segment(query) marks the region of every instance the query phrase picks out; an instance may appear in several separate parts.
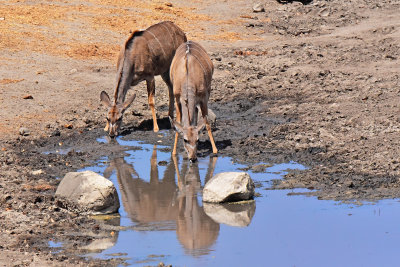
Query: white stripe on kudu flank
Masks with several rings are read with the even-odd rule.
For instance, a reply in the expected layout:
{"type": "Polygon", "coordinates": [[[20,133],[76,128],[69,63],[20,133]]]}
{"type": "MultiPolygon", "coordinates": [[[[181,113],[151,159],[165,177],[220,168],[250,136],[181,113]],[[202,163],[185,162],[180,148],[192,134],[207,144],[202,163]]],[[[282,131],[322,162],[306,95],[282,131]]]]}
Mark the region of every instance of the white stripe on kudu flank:
{"type": "Polygon", "coordinates": [[[203,65],[197,56],[193,53],[189,54],[194,57],[197,61],[201,67],[203,71],[204,77],[208,76],[207,75],[206,71],[203,65]]]}
{"type": "Polygon", "coordinates": [[[159,40],[150,30],[146,30],[146,32],[149,32],[157,41],[160,45],[160,47],[162,50],[165,57],[167,57],[167,56],[163,48],[162,44],[159,40]]]}
{"type": "Polygon", "coordinates": [[[162,24],[159,24],[166,29],[169,34],[170,38],[171,37],[174,47],[175,50],[177,47],[175,43],[175,40],[174,35],[173,37],[169,29],[166,25],[162,24]]]}

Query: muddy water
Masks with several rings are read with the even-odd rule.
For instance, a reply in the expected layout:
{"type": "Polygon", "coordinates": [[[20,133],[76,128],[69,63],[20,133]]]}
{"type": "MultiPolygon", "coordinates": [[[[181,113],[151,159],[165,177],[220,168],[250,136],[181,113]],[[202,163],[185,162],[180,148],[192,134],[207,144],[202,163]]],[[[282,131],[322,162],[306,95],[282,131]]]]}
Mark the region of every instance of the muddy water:
{"type": "MultiPolygon", "coordinates": [[[[396,245],[400,240],[400,206],[397,200],[388,200],[377,203],[343,204],[332,201],[322,201],[299,194],[307,189],[268,191],[272,179],[281,179],[288,169],[305,169],[302,165],[293,162],[271,166],[264,164],[265,172],[259,173],[248,172],[257,184],[255,201],[234,205],[217,205],[203,204],[201,198],[201,190],[207,180],[214,174],[225,171],[239,171],[246,166],[231,163],[231,159],[226,157],[200,158],[196,164],[190,165],[180,154],[174,162],[168,146],[143,144],[136,141],[126,141],[118,139],[119,144],[128,147],[125,154],[101,159],[96,166],[88,168],[109,178],[117,188],[121,202],[120,217],[109,220],[110,224],[123,226],[121,231],[113,231],[110,236],[92,246],[93,252],[83,256],[102,258],[122,257],[131,266],[155,265],[160,261],[177,266],[283,266],[392,266],[397,254],[396,245]]],[[[98,142],[107,142],[104,138],[98,142]]]]}

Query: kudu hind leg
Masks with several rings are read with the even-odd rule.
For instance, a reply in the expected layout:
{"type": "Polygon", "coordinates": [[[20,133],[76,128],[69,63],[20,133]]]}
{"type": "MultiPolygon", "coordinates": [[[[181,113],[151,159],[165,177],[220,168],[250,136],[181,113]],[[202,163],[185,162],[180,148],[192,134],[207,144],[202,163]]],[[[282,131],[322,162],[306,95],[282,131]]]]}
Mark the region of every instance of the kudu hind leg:
{"type": "Polygon", "coordinates": [[[169,93],[169,105],[168,116],[172,118],[174,118],[174,102],[173,87],[172,83],[170,79],[169,70],[168,71],[162,74],[161,76],[165,83],[167,84],[169,93]]]}
{"type": "Polygon", "coordinates": [[[208,109],[207,105],[203,104],[200,105],[203,119],[205,120],[207,132],[208,132],[208,136],[209,136],[212,147],[213,153],[216,154],[218,153],[218,151],[216,147],[214,139],[212,134],[211,127],[208,121],[208,109]]]}
{"type": "Polygon", "coordinates": [[[151,80],[147,80],[146,82],[147,86],[148,98],[148,103],[152,113],[153,123],[153,130],[154,132],[158,132],[159,131],[159,127],[158,127],[156,114],[155,109],[155,103],[154,99],[155,89],[155,83],[154,76],[151,80]]]}

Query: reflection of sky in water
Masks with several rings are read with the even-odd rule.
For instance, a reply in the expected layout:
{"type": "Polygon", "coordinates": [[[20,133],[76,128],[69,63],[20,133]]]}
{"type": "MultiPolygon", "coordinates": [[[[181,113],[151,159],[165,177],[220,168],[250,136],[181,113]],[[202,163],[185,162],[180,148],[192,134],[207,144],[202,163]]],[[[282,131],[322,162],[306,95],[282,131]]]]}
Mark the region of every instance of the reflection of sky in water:
{"type": "MultiPolygon", "coordinates": [[[[262,183],[263,187],[255,190],[262,195],[256,199],[256,211],[249,227],[233,227],[221,224],[216,241],[204,251],[193,255],[186,253],[178,238],[172,222],[170,231],[141,231],[129,230],[120,232],[116,245],[102,252],[99,257],[106,258],[115,253],[127,253],[128,263],[140,266],[149,264],[154,265],[161,261],[174,266],[397,266],[397,245],[400,241],[400,206],[398,200],[384,200],[374,204],[365,203],[361,206],[343,204],[333,201],[320,201],[313,197],[299,196],[286,196],[291,192],[303,192],[307,189],[283,190],[264,190],[269,180],[280,178],[286,169],[301,169],[305,167],[295,163],[275,165],[266,169],[266,173],[249,173],[254,181],[262,183]],[[144,264],[139,262],[144,260],[150,260],[144,264]]],[[[150,170],[150,160],[153,150],[153,145],[118,140],[121,145],[143,146],[143,150],[129,151],[125,160],[133,165],[140,178],[149,182],[150,170]]],[[[218,157],[214,173],[233,171],[245,166],[232,163],[230,158],[218,157]]],[[[202,187],[209,163],[209,158],[200,158],[198,163],[202,187]]],[[[121,225],[134,226],[125,211],[121,208],[121,225]]],[[[170,160],[170,153],[157,150],[157,162],[170,160]]],[[[102,174],[107,166],[100,166],[88,168],[102,174]]],[[[159,178],[162,179],[167,166],[158,166],[159,178]]],[[[110,179],[117,185],[115,171],[110,179]]],[[[198,205],[202,206],[200,196],[198,205]]],[[[182,169],[182,158],[179,163],[182,169]]]]}

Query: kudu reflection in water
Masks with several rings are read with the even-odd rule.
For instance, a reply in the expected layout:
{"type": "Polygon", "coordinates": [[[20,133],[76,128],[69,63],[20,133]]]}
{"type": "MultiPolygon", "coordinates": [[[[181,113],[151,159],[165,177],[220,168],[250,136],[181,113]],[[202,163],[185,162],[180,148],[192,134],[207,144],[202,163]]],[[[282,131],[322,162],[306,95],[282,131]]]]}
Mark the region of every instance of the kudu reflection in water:
{"type": "MultiPolygon", "coordinates": [[[[123,205],[126,212],[132,221],[144,225],[152,224],[150,225],[156,228],[172,230],[171,222],[176,223],[176,230],[178,239],[189,254],[195,255],[207,253],[207,248],[214,244],[219,234],[219,224],[215,222],[208,216],[204,212],[203,207],[198,204],[197,193],[201,188],[201,184],[198,166],[197,164],[190,164],[186,161],[183,162],[181,175],[179,172],[177,159],[173,156],[168,164],[160,181],[157,162],[157,148],[155,145],[153,151],[150,161],[150,178],[149,182],[141,179],[132,164],[127,163],[123,157],[120,157],[110,160],[110,166],[105,170],[104,177],[109,177],[115,168],[123,205]],[[178,178],[178,183],[176,183],[175,174],[178,178]]],[[[206,177],[206,181],[212,177],[217,157],[211,158],[206,177]]]]}

